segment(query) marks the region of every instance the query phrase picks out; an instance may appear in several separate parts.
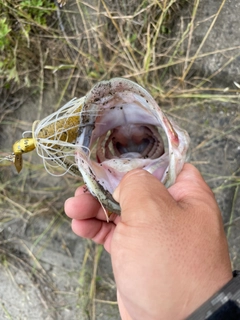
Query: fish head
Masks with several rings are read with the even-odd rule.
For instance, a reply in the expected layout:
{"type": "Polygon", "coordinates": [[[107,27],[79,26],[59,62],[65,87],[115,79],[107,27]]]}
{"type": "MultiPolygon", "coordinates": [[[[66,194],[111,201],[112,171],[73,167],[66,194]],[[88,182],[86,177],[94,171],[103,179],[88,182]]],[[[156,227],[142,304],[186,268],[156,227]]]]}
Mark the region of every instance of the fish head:
{"type": "Polygon", "coordinates": [[[102,81],[95,85],[90,92],[86,95],[80,115],[80,123],[76,145],[76,160],[78,167],[89,190],[102,204],[107,210],[120,214],[121,210],[118,203],[113,199],[112,194],[126,173],[134,169],[143,169],[151,173],[167,187],[171,186],[175,181],[187,158],[189,144],[190,140],[187,132],[179,127],[164,114],[152,96],[141,86],[129,80],[121,78],[114,78],[108,81],[102,81]]]}

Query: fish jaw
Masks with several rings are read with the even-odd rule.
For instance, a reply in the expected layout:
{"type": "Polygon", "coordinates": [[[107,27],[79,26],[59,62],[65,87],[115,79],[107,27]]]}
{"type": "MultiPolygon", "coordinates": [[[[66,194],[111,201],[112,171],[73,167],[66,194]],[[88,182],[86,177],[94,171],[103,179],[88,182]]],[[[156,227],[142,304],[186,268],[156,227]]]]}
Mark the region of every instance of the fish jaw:
{"type": "Polygon", "coordinates": [[[114,174],[113,170],[112,172],[108,171],[106,167],[99,168],[98,164],[97,164],[90,160],[85,154],[78,150],[76,153],[76,162],[83,179],[92,195],[98,199],[104,210],[106,210],[111,213],[113,212],[120,215],[121,211],[119,204],[115,201],[108,189],[104,187],[104,181],[108,181],[113,177],[109,177],[108,173],[114,174]]]}
{"type": "Polygon", "coordinates": [[[189,158],[189,150],[190,138],[187,132],[181,128],[172,121],[170,122],[166,117],[166,129],[168,133],[167,135],[168,139],[169,153],[169,164],[168,168],[165,173],[165,177],[161,180],[167,188],[174,184],[178,175],[181,171],[184,164],[189,158]]]}
{"type": "Polygon", "coordinates": [[[97,84],[86,96],[82,109],[80,119],[80,126],[76,143],[77,147],[76,160],[80,171],[89,190],[102,204],[108,210],[120,214],[120,208],[117,202],[113,199],[112,194],[125,174],[133,169],[140,168],[146,170],[152,174],[168,187],[174,183],[186,159],[189,142],[189,137],[186,131],[182,130],[165,116],[151,95],[144,89],[132,81],[120,78],[115,78],[108,81],[104,81],[97,84]],[[165,133],[168,146],[164,146],[163,141],[159,132],[161,128],[165,133]],[[91,156],[95,147],[96,150],[95,158],[91,156]],[[151,145],[155,148],[151,149],[151,145]],[[150,148],[150,152],[146,150],[150,148]]]}

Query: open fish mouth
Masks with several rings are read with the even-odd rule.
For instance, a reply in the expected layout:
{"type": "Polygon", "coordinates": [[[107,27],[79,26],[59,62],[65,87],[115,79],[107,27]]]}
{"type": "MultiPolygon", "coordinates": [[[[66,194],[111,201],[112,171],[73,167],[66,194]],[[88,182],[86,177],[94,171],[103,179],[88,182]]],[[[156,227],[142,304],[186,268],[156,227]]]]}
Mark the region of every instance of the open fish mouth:
{"type": "Polygon", "coordinates": [[[95,85],[85,97],[81,112],[79,129],[76,141],[76,160],[78,167],[89,190],[102,204],[107,210],[117,213],[121,211],[118,203],[113,199],[112,194],[124,175],[132,169],[139,168],[146,170],[152,174],[168,187],[174,183],[186,160],[189,143],[190,139],[186,131],[181,129],[165,116],[151,95],[143,88],[132,81],[120,78],[114,78],[108,81],[103,81],[95,85]]]}

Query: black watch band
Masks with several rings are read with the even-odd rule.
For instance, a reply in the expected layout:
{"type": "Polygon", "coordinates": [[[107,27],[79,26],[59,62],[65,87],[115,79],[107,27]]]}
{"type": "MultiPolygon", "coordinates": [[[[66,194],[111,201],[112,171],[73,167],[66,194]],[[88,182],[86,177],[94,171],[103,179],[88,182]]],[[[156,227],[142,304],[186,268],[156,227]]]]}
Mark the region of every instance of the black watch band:
{"type": "Polygon", "coordinates": [[[206,320],[204,319],[211,320],[240,320],[240,271],[233,271],[233,278],[220,290],[215,294],[194,312],[185,320],[206,320]]]}

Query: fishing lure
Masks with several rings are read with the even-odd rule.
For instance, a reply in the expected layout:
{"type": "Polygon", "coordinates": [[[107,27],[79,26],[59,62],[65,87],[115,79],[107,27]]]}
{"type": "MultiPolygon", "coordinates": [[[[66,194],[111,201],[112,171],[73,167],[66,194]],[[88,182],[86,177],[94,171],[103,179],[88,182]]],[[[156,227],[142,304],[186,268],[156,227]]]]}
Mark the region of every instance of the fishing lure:
{"type": "Polygon", "coordinates": [[[53,174],[57,165],[65,168],[64,173],[68,172],[74,175],[81,175],[89,190],[108,211],[120,214],[119,204],[113,199],[112,194],[126,172],[136,168],[141,168],[150,172],[168,187],[173,184],[187,158],[190,139],[186,131],[180,128],[164,114],[153,98],[144,88],[129,80],[121,78],[114,78],[108,81],[103,81],[96,84],[85,97],[74,99],[58,110],[41,121],[33,122],[32,137],[24,137],[14,144],[12,159],[18,172],[22,170],[22,154],[36,149],[37,153],[43,160],[44,166],[49,173],[53,174]]]}

